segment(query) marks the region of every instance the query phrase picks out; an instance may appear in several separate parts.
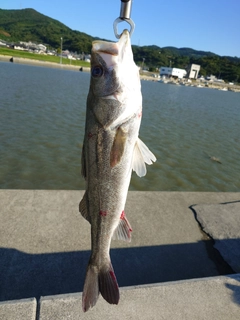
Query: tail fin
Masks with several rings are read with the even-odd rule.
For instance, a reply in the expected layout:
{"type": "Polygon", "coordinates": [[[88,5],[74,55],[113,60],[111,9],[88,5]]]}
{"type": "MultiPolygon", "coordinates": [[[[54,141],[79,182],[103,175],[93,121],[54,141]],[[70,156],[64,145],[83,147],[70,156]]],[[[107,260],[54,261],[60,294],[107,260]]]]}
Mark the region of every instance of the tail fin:
{"type": "Polygon", "coordinates": [[[99,274],[99,290],[101,294],[106,301],[111,304],[118,304],[119,300],[119,290],[117,281],[111,262],[110,262],[107,269],[104,268],[105,270],[102,269],[99,274]]]}
{"type": "Polygon", "coordinates": [[[96,303],[98,299],[99,293],[98,274],[98,272],[97,267],[93,266],[89,263],[87,270],[86,277],[83,290],[82,301],[82,308],[84,312],[88,311],[89,308],[93,307],[96,303]]]}
{"type": "Polygon", "coordinates": [[[110,261],[109,266],[102,268],[99,272],[97,267],[90,264],[87,269],[86,279],[85,280],[82,299],[82,308],[85,313],[87,311],[96,304],[100,292],[106,301],[111,304],[118,304],[119,300],[119,290],[117,280],[114,273],[113,268],[110,261]]]}

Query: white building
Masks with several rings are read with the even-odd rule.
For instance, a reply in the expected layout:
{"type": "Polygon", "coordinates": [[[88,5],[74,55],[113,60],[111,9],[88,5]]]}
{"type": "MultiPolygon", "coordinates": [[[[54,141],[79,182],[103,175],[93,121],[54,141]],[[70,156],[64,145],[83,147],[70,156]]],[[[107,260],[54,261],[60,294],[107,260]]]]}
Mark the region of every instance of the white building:
{"type": "Polygon", "coordinates": [[[6,42],[0,39],[0,46],[6,46],[6,42]]]}
{"type": "Polygon", "coordinates": [[[27,51],[27,49],[21,46],[16,45],[15,44],[13,48],[17,50],[27,51]]]}
{"type": "Polygon", "coordinates": [[[200,65],[192,64],[189,66],[188,73],[188,78],[191,79],[196,79],[198,78],[198,74],[200,70],[200,65]]]}
{"type": "Polygon", "coordinates": [[[166,67],[161,67],[160,70],[160,76],[171,77],[182,79],[187,74],[186,70],[182,69],[166,67]]]}
{"type": "Polygon", "coordinates": [[[38,44],[37,46],[39,50],[46,52],[47,48],[46,46],[42,44],[38,44]]]}
{"type": "MultiPolygon", "coordinates": [[[[42,44],[38,44],[31,42],[32,41],[26,42],[20,41],[20,45],[27,50],[32,50],[32,51],[40,53],[41,52],[46,52],[47,48],[46,46],[42,44]]],[[[18,50],[25,50],[23,49],[19,49],[18,47],[18,50]]]]}

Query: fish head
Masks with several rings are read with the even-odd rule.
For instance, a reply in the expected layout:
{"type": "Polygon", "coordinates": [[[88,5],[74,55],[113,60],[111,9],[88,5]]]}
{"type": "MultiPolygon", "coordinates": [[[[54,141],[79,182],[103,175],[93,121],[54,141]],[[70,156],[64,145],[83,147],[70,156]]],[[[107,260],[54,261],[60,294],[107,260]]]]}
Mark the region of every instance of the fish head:
{"type": "Polygon", "coordinates": [[[94,41],[92,45],[91,60],[91,81],[90,88],[91,92],[96,98],[111,99],[115,100],[114,105],[119,105],[115,102],[119,102],[122,111],[127,117],[127,113],[134,113],[133,107],[137,104],[135,103],[131,105],[126,101],[133,100],[138,101],[138,109],[141,104],[141,87],[139,74],[139,70],[134,61],[133,56],[130,39],[129,32],[128,30],[124,30],[118,42],[94,41]]]}

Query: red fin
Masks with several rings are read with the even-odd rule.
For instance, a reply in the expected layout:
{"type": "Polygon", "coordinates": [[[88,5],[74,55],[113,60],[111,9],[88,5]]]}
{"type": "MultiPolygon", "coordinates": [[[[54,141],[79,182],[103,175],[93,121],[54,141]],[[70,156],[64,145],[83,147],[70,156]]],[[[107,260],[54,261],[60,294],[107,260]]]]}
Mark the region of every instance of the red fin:
{"type": "Polygon", "coordinates": [[[118,304],[119,300],[119,290],[117,280],[112,267],[111,262],[110,261],[110,264],[107,269],[108,270],[101,270],[99,274],[99,290],[101,294],[106,301],[111,304],[118,304]]]}
{"type": "Polygon", "coordinates": [[[95,305],[98,299],[99,293],[98,276],[98,272],[97,268],[91,265],[89,265],[87,269],[86,277],[84,285],[83,293],[82,298],[82,308],[84,312],[88,311],[89,309],[95,305]]]}
{"type": "Polygon", "coordinates": [[[123,211],[120,217],[120,220],[118,225],[113,235],[113,240],[122,240],[130,242],[131,240],[131,234],[132,230],[131,226],[124,213],[124,211],[123,211]]]}

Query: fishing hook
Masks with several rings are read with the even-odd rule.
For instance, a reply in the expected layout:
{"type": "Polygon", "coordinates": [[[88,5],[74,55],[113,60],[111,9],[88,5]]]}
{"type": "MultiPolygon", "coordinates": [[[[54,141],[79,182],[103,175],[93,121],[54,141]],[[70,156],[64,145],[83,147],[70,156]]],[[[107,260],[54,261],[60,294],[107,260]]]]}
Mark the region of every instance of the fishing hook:
{"type": "Polygon", "coordinates": [[[113,26],[114,32],[117,39],[119,39],[121,35],[121,33],[119,36],[118,32],[117,25],[122,22],[124,21],[128,23],[130,26],[130,32],[129,30],[130,37],[134,31],[135,25],[132,19],[131,18],[131,12],[132,0],[121,0],[121,3],[120,16],[114,21],[113,26]]]}

